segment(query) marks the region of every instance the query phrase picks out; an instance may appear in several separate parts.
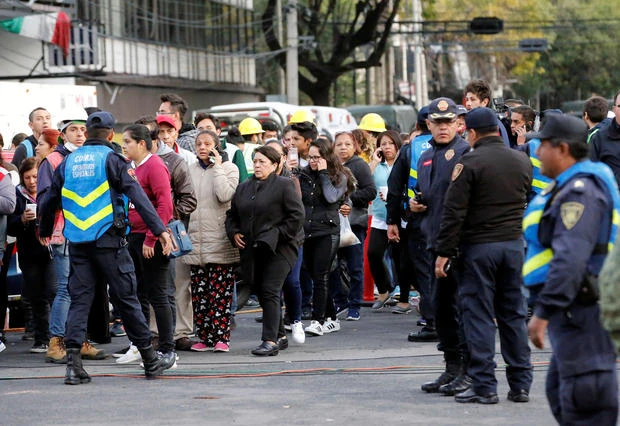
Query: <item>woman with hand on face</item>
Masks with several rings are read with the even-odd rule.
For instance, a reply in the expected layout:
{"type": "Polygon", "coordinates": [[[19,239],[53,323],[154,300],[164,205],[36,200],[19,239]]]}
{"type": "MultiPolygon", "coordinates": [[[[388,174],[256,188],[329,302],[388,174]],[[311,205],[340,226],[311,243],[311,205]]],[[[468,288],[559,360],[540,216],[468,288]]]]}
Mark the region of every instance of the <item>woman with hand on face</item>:
{"type": "Polygon", "coordinates": [[[314,140],[310,145],[308,159],[310,164],[301,170],[298,174],[305,211],[303,261],[313,281],[313,305],[312,320],[309,326],[304,329],[307,334],[318,336],[340,330],[332,298],[327,294],[330,270],[338,248],[340,239],[340,219],[338,211],[349,193],[354,190],[355,181],[350,171],[344,167],[334,153],[330,143],[324,140],[314,140]]]}
{"type": "MultiPolygon", "coordinates": [[[[132,228],[128,237],[129,250],[135,267],[138,295],[147,324],[150,316],[149,303],[153,308],[159,335],[159,350],[171,364],[176,355],[174,351],[175,345],[173,338],[173,315],[169,300],[169,271],[170,259],[163,254],[162,247],[157,237],[152,234],[134,207],[130,204],[128,217],[132,228]]],[[[168,169],[159,156],[151,154],[152,142],[149,129],[142,124],[133,124],[123,130],[123,143],[126,154],[135,167],[135,177],[145,192],[164,224],[169,223],[173,216],[172,196],[168,169]]]]}
{"type": "Polygon", "coordinates": [[[231,201],[239,182],[239,171],[236,165],[229,161],[223,161],[217,134],[209,130],[203,130],[198,133],[195,140],[198,162],[190,165],[189,172],[198,202],[196,210],[190,216],[188,231],[193,247],[193,251],[183,257],[183,262],[191,266],[191,286],[194,321],[200,342],[193,344],[190,350],[200,352],[208,351],[221,352],[228,352],[230,343],[230,324],[232,315],[231,308],[235,282],[234,267],[239,261],[239,252],[226,237],[225,226],[226,211],[230,208],[231,201]]]}
{"type": "Polygon", "coordinates": [[[243,279],[251,283],[254,293],[258,295],[263,311],[262,344],[253,350],[252,354],[259,356],[277,355],[280,349],[287,345],[281,313],[280,297],[284,281],[297,259],[298,248],[303,238],[302,228],[304,215],[301,199],[292,180],[276,175],[282,157],[273,147],[261,146],[255,150],[253,159],[254,171],[253,176],[238,186],[232,200],[231,207],[227,214],[226,229],[229,238],[240,251],[243,279]]]}
{"type": "Polygon", "coordinates": [[[357,182],[355,190],[349,194],[350,203],[342,204],[339,211],[343,216],[348,217],[352,229],[361,243],[340,249],[338,253],[338,259],[346,261],[350,279],[350,289],[348,293],[342,291],[340,268],[336,268],[330,275],[330,288],[335,292],[334,299],[338,312],[348,308],[346,320],[355,321],[360,319],[360,312],[363,294],[364,246],[368,224],[368,205],[375,197],[377,192],[369,166],[358,154],[361,150],[352,132],[337,133],[334,144],[334,151],[343,165],[350,170],[357,182]]]}
{"type": "MultiPolygon", "coordinates": [[[[386,248],[391,247],[390,254],[395,262],[399,262],[400,258],[398,254],[398,243],[389,243],[387,238],[386,207],[388,178],[399,150],[402,145],[402,141],[398,132],[389,130],[380,134],[377,140],[377,146],[371,159],[370,166],[375,184],[378,189],[377,197],[372,201],[371,212],[372,217],[367,256],[373,278],[380,295],[372,307],[374,311],[381,309],[390,298],[390,292],[393,288],[385,260],[386,248]]],[[[401,282],[401,296],[398,303],[392,312],[405,314],[411,311],[407,282],[401,282]]],[[[401,270],[397,266],[396,270],[401,270]]]]}

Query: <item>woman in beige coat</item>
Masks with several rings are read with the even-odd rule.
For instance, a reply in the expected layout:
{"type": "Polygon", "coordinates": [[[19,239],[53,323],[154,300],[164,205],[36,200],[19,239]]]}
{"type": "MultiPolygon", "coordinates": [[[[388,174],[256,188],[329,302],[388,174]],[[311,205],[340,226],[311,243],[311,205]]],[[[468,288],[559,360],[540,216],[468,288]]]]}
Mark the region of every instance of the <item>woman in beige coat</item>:
{"type": "Polygon", "coordinates": [[[198,203],[196,210],[190,216],[188,231],[193,245],[193,251],[184,257],[184,262],[191,265],[191,283],[194,320],[200,341],[192,346],[191,350],[201,352],[205,351],[228,352],[230,341],[231,306],[235,283],[234,267],[239,261],[239,253],[226,236],[225,227],[226,212],[230,207],[230,202],[238,185],[239,173],[237,166],[221,157],[224,152],[220,147],[217,134],[205,129],[196,136],[196,151],[199,161],[189,166],[190,175],[198,203]]]}

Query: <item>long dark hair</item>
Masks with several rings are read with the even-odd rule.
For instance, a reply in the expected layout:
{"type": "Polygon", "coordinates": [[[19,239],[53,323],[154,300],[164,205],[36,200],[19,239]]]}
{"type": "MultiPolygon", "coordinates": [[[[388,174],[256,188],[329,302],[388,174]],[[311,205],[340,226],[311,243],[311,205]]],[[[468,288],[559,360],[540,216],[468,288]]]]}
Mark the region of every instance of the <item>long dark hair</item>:
{"type": "Polygon", "coordinates": [[[342,176],[345,176],[347,180],[347,190],[346,195],[347,195],[355,191],[357,182],[355,178],[349,169],[343,166],[333,150],[332,145],[329,141],[322,139],[318,139],[310,142],[310,147],[315,146],[319,151],[321,157],[325,159],[327,163],[327,172],[330,177],[330,179],[335,186],[339,185],[341,182],[342,176]]]}
{"type": "Polygon", "coordinates": [[[145,125],[141,124],[130,124],[124,128],[123,133],[128,132],[130,137],[137,142],[141,141],[141,140],[145,141],[145,146],[148,151],[151,151],[152,147],[152,142],[150,130],[145,125]]]}
{"type": "Polygon", "coordinates": [[[396,147],[398,152],[402,146],[403,142],[401,137],[399,133],[397,131],[393,130],[388,130],[384,132],[383,132],[378,136],[376,144],[376,148],[380,147],[381,140],[386,137],[392,141],[396,147]]]}

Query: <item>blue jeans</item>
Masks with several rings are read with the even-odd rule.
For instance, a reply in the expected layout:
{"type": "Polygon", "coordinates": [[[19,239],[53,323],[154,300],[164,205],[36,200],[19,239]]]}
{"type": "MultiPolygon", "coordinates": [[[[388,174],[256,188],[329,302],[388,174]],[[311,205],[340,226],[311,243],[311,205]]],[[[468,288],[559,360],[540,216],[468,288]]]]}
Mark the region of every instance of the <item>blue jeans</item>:
{"type": "Polygon", "coordinates": [[[67,317],[71,301],[67,288],[69,275],[70,265],[69,260],[68,245],[64,244],[56,244],[51,245],[54,257],[52,261],[52,266],[54,270],[56,278],[56,294],[51,309],[49,324],[49,332],[52,337],[64,337],[67,317]]]}
{"type": "Polygon", "coordinates": [[[339,249],[338,254],[339,260],[346,261],[348,271],[350,279],[350,287],[348,293],[344,290],[341,282],[340,269],[340,264],[330,275],[330,287],[336,306],[345,307],[359,311],[361,307],[363,297],[364,275],[364,243],[368,229],[357,226],[352,226],[352,230],[361,243],[355,245],[339,249]]]}

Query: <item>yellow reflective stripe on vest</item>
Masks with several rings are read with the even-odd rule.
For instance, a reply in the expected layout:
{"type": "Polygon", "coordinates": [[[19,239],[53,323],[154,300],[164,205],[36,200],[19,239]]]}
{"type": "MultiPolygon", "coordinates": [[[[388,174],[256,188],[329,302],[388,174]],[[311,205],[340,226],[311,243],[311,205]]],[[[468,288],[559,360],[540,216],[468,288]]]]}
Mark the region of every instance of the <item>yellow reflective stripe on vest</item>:
{"type": "Polygon", "coordinates": [[[81,207],[85,207],[109,190],[109,184],[107,180],[106,180],[97,188],[85,196],[83,197],[79,196],[78,194],[64,187],[62,189],[62,196],[63,196],[73,201],[81,207]]]}
{"type": "Polygon", "coordinates": [[[410,177],[411,177],[417,180],[418,176],[417,170],[411,169],[410,167],[410,175],[409,173],[410,177]]]}
{"type": "Polygon", "coordinates": [[[541,167],[541,163],[539,159],[532,157],[530,157],[531,162],[534,167],[539,168],[541,167]]]}
{"type": "Polygon", "coordinates": [[[553,256],[553,251],[550,249],[546,249],[541,252],[535,256],[534,256],[525,262],[523,268],[523,274],[524,276],[541,267],[548,264],[552,260],[553,256]]]}
{"type": "Polygon", "coordinates": [[[620,215],[616,209],[613,210],[612,219],[612,224],[616,225],[620,225],[620,215]]]}
{"type": "Polygon", "coordinates": [[[100,220],[113,213],[113,208],[111,204],[108,205],[96,213],[85,220],[81,220],[72,213],[66,210],[62,210],[66,221],[68,221],[76,227],[84,231],[100,221],[100,220]]]}
{"type": "Polygon", "coordinates": [[[545,182],[537,179],[533,179],[532,183],[532,187],[533,186],[537,188],[544,189],[548,184],[548,182],[545,182]]]}
{"type": "Polygon", "coordinates": [[[542,209],[531,213],[524,217],[522,225],[522,229],[524,230],[528,228],[529,226],[534,225],[539,223],[543,213],[542,209]]]}

